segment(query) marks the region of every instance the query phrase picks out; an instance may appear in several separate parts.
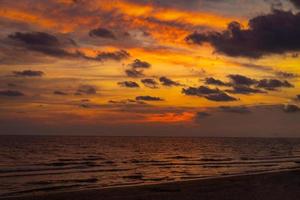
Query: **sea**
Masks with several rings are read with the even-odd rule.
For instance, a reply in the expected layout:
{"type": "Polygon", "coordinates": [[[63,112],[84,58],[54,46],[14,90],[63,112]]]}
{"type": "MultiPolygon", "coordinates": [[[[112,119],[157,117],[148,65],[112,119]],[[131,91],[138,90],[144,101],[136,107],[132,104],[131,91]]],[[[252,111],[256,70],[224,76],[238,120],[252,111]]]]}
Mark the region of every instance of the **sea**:
{"type": "Polygon", "coordinates": [[[300,168],[300,139],[276,138],[226,138],[150,137],[111,137],[81,136],[0,136],[0,198],[15,196],[23,196],[57,192],[127,186],[135,185],[154,184],[176,181],[183,181],[197,179],[203,179],[227,176],[289,170],[300,168]]]}

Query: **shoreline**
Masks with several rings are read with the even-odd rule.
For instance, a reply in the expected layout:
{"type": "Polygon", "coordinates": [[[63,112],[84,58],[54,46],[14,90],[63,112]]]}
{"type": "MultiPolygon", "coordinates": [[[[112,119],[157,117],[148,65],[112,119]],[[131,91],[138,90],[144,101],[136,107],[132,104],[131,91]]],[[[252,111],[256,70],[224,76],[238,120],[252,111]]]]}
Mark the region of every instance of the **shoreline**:
{"type": "Polygon", "coordinates": [[[285,199],[300,199],[300,169],[291,169],[291,170],[251,173],[252,174],[234,175],[188,180],[177,181],[153,184],[117,186],[98,189],[85,189],[73,191],[62,191],[44,194],[31,195],[27,195],[16,197],[2,197],[1,200],[35,200],[39,199],[48,200],[62,200],[66,199],[79,200],[91,199],[96,200],[100,199],[115,200],[136,200],[141,199],[145,200],[152,199],[175,199],[173,200],[179,199],[183,200],[188,199],[198,199],[202,198],[217,199],[285,199]]]}

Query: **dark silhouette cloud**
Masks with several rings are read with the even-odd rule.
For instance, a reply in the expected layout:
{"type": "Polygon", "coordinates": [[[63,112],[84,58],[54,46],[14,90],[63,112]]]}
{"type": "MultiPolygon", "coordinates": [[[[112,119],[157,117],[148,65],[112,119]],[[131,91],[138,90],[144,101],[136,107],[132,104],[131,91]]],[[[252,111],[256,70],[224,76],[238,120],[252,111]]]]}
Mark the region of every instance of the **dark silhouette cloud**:
{"type": "Polygon", "coordinates": [[[158,88],[158,84],[154,79],[150,79],[148,78],[146,79],[142,79],[141,81],[145,86],[153,89],[158,88]]]}
{"type": "Polygon", "coordinates": [[[170,79],[166,77],[160,77],[159,80],[162,84],[162,85],[167,86],[181,86],[181,84],[170,79]]]}
{"type": "Polygon", "coordinates": [[[19,43],[23,46],[29,50],[39,52],[48,55],[56,57],[78,57],[81,55],[79,54],[71,53],[63,49],[64,46],[59,40],[56,36],[47,33],[41,32],[28,32],[24,33],[20,32],[15,32],[17,33],[11,34],[7,37],[19,43]]]}
{"type": "Polygon", "coordinates": [[[137,96],[136,99],[138,101],[163,101],[165,100],[159,97],[145,96],[137,96]]]}
{"type": "Polygon", "coordinates": [[[239,100],[234,97],[230,96],[227,94],[223,92],[220,93],[215,94],[211,94],[204,97],[207,99],[213,101],[221,102],[222,101],[226,102],[229,101],[235,101],[239,100]]]}
{"type": "Polygon", "coordinates": [[[222,106],[218,108],[223,112],[235,113],[240,114],[247,114],[252,112],[246,107],[244,106],[235,106],[237,107],[229,106],[222,106]]]}
{"type": "Polygon", "coordinates": [[[216,79],[212,77],[207,78],[205,80],[205,84],[211,85],[222,86],[228,86],[228,83],[226,83],[220,80],[216,79]]]}
{"type": "Polygon", "coordinates": [[[55,36],[47,33],[41,32],[29,32],[25,33],[17,32],[9,35],[8,38],[18,43],[17,45],[24,47],[28,50],[37,52],[42,53],[46,55],[55,57],[72,59],[77,58],[89,60],[94,61],[104,61],[111,60],[120,61],[129,58],[130,54],[125,50],[121,50],[113,52],[100,52],[97,56],[93,57],[85,55],[85,54],[78,50],[76,50],[73,52],[66,50],[66,47],[71,46],[75,46],[74,41],[69,39],[67,41],[61,41],[55,36]]]}
{"type": "Polygon", "coordinates": [[[193,87],[190,87],[182,90],[182,93],[189,96],[196,96],[203,97],[209,100],[214,101],[235,101],[239,100],[235,98],[218,89],[219,88],[212,89],[208,87],[204,86],[201,86],[197,88],[193,87]]]}
{"type": "Polygon", "coordinates": [[[96,94],[97,92],[97,90],[95,86],[89,85],[81,85],[78,89],[76,93],[78,95],[84,94],[91,95],[96,94]]]}
{"type": "Polygon", "coordinates": [[[24,96],[24,93],[21,92],[16,90],[1,90],[0,92],[0,96],[16,97],[22,96],[24,96]]]}
{"type": "Polygon", "coordinates": [[[96,56],[95,60],[103,61],[110,60],[120,61],[126,59],[130,57],[130,55],[127,51],[123,50],[119,50],[121,51],[109,52],[104,52],[100,53],[96,56]]]}
{"type": "Polygon", "coordinates": [[[145,69],[147,69],[151,67],[151,64],[145,61],[142,61],[138,59],[136,59],[133,61],[134,62],[128,65],[134,69],[140,68],[145,69]]]}
{"type": "Polygon", "coordinates": [[[118,82],[118,86],[119,85],[123,87],[134,88],[139,88],[140,87],[138,83],[131,81],[124,81],[122,82],[118,82]]]}
{"type": "Polygon", "coordinates": [[[234,74],[235,75],[231,74],[233,75],[228,75],[229,79],[230,78],[233,85],[244,85],[248,86],[256,84],[257,82],[256,80],[242,75],[234,74]]]}
{"type": "Polygon", "coordinates": [[[44,75],[44,72],[40,71],[26,70],[22,71],[15,71],[12,73],[16,76],[21,77],[40,77],[44,75]]]}
{"type": "Polygon", "coordinates": [[[111,39],[116,39],[115,35],[109,30],[104,28],[100,28],[102,27],[95,29],[94,29],[89,32],[89,35],[92,37],[99,37],[111,39]]]}
{"type": "Polygon", "coordinates": [[[68,94],[62,91],[57,90],[52,93],[55,95],[65,96],[68,95],[68,94]]]}
{"type": "Polygon", "coordinates": [[[210,88],[205,86],[201,86],[197,88],[195,87],[189,87],[185,89],[185,87],[182,91],[183,94],[193,96],[202,96],[210,94],[215,94],[223,92],[217,88],[213,89],[210,88]]]}
{"type": "Polygon", "coordinates": [[[252,87],[241,85],[237,85],[239,86],[233,86],[233,89],[226,90],[226,92],[234,94],[253,94],[260,93],[264,93],[266,92],[256,88],[250,88],[252,87]]]}
{"type": "Polygon", "coordinates": [[[216,32],[214,31],[202,33],[196,32],[187,36],[186,39],[187,42],[201,45],[206,42],[211,44],[215,48],[217,52],[230,56],[237,56],[253,58],[259,58],[265,55],[274,54],[282,54],[288,52],[300,51],[300,13],[295,14],[290,11],[274,10],[271,14],[263,15],[255,17],[249,21],[249,28],[243,29],[241,24],[237,22],[231,22],[226,30],[222,32],[216,32]]]}
{"type": "Polygon", "coordinates": [[[145,75],[144,76],[143,71],[134,69],[128,69],[126,70],[125,71],[125,72],[127,76],[133,78],[138,78],[146,76],[145,75]]]}
{"type": "Polygon", "coordinates": [[[277,71],[279,72],[276,72],[276,75],[279,77],[290,79],[299,77],[299,75],[294,73],[285,72],[281,71],[277,71]]]}
{"type": "Polygon", "coordinates": [[[41,46],[57,46],[61,45],[58,39],[54,36],[47,33],[41,32],[33,32],[27,33],[17,32],[14,34],[12,34],[7,37],[12,38],[10,39],[21,41],[30,46],[36,46],[34,45],[41,46]]]}
{"type": "Polygon", "coordinates": [[[286,113],[295,113],[300,111],[300,109],[297,105],[289,104],[287,105],[285,105],[284,108],[283,108],[286,113]]]}
{"type": "Polygon", "coordinates": [[[275,89],[283,87],[288,88],[295,87],[292,84],[287,81],[282,81],[275,79],[263,79],[258,82],[257,87],[266,89],[267,90],[275,90],[275,89]]]}

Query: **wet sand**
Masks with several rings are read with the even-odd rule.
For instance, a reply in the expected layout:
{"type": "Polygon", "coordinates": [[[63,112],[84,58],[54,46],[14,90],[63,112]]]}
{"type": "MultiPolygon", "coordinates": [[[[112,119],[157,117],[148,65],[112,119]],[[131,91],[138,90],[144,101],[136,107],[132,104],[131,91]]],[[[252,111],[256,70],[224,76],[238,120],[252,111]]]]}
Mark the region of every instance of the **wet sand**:
{"type": "Polygon", "coordinates": [[[94,190],[90,190],[40,195],[15,198],[5,198],[11,200],[199,200],[203,199],[208,200],[300,200],[300,170],[295,170],[291,171],[269,173],[252,175],[246,175],[211,179],[176,182],[162,184],[124,187],[94,190]]]}

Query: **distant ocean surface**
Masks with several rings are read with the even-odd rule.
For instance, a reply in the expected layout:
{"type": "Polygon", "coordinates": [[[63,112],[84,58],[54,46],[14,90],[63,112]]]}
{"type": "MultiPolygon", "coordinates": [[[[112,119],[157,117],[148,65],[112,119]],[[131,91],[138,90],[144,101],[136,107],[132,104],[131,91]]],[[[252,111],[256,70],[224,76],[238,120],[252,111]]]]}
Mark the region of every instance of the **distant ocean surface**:
{"type": "Polygon", "coordinates": [[[0,197],[28,195],[32,194],[85,189],[92,189],[116,186],[148,184],[184,180],[244,174],[300,168],[300,139],[217,138],[194,138],[150,137],[86,137],[64,136],[0,136],[0,197]]]}

